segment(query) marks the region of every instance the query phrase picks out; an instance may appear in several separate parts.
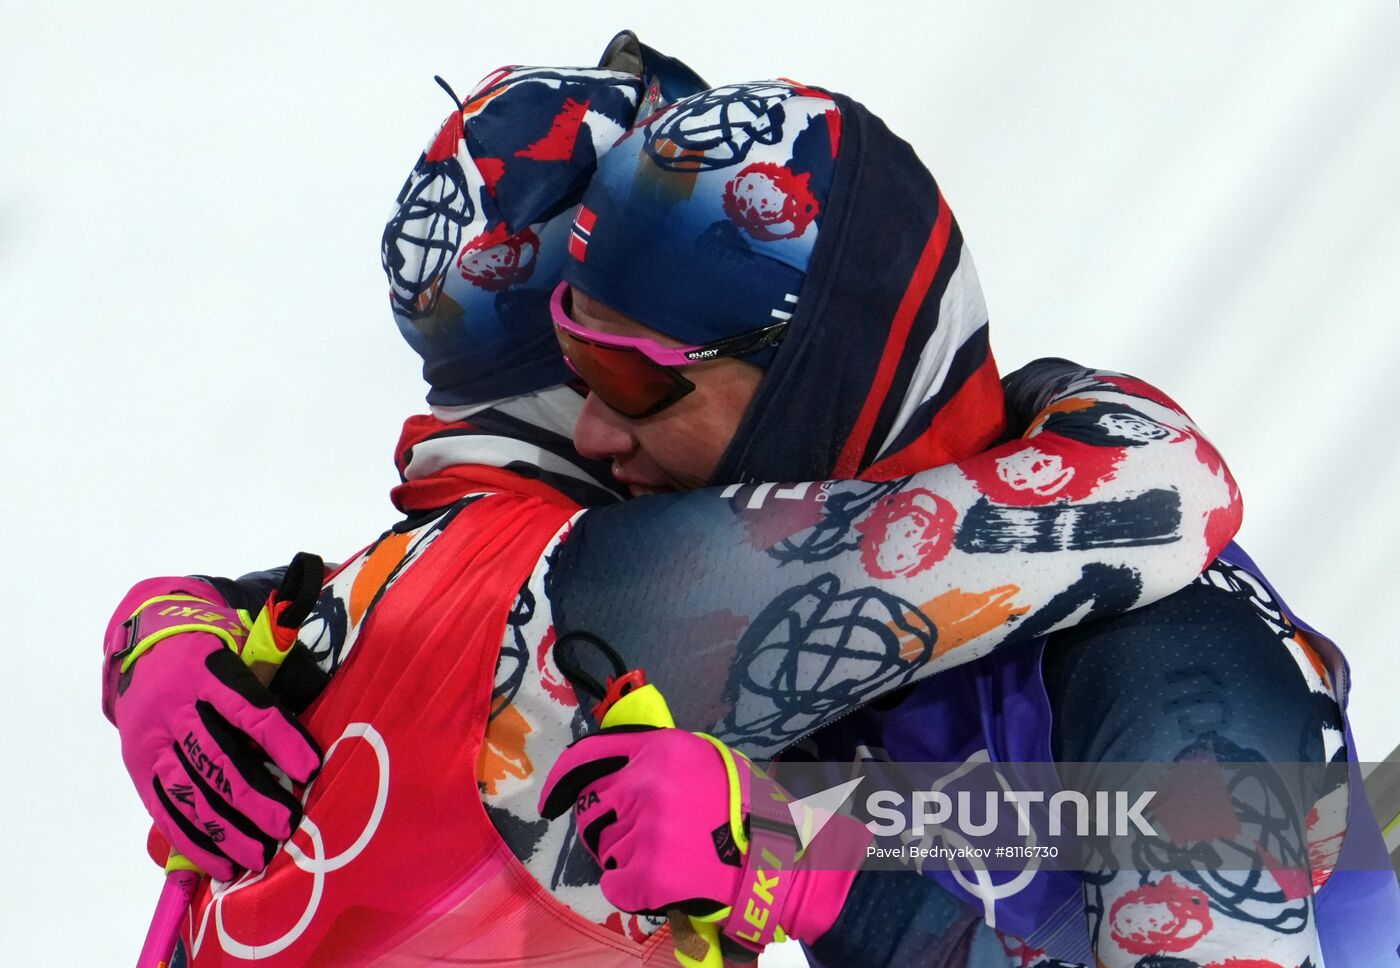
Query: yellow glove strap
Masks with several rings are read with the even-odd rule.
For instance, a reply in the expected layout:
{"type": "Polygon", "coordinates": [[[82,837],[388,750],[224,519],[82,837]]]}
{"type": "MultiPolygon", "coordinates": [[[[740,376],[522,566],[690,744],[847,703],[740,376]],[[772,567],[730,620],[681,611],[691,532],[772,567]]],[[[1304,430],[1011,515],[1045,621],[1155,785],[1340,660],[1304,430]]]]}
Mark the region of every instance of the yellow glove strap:
{"type": "MultiPolygon", "coordinates": [[[[208,623],[225,618],[221,614],[203,611],[195,611],[190,616],[191,622],[162,629],[138,641],[123,659],[120,670],[125,675],[137,659],[161,641],[174,635],[189,632],[205,632],[216,635],[235,653],[239,652],[239,643],[232,632],[225,628],[208,623]]],[[[165,602],[194,602],[213,606],[207,600],[191,595],[167,595],[155,597],[144,602],[133,611],[130,618],[135,618],[148,607],[165,602]]],[[[247,612],[241,609],[236,612],[245,626],[253,624],[247,612]]]]}

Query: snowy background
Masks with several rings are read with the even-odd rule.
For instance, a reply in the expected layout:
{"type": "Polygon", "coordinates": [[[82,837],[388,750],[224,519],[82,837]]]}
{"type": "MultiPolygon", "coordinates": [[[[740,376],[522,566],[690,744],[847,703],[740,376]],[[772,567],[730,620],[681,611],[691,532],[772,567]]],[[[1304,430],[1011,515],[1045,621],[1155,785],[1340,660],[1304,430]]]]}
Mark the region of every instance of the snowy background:
{"type": "MultiPolygon", "coordinates": [[[[0,703],[0,963],[128,965],[137,951],[161,877],[144,856],[145,820],[98,707],[100,634],[110,608],[132,580],[155,573],[237,572],[286,560],[299,547],[344,555],[390,523],[391,452],[400,421],[422,401],[415,358],[399,340],[387,309],[377,242],[396,190],[450,104],[430,78],[440,72],[461,92],[498,63],[591,64],[616,29],[632,26],[648,43],[685,58],[713,83],[786,74],[861,98],[920,150],[958,214],[981,272],[1003,370],[1047,353],[1133,372],[1171,391],[1224,450],[1247,498],[1243,540],[1298,611],[1342,643],[1354,666],[1353,719],[1362,755],[1377,759],[1400,742],[1400,669],[1384,619],[1397,581],[1400,374],[1400,16],[1394,2],[940,3],[857,5],[538,3],[428,5],[91,3],[0,1],[0,384],[6,636],[0,703]]],[[[765,961],[796,965],[790,950],[765,961]]]]}

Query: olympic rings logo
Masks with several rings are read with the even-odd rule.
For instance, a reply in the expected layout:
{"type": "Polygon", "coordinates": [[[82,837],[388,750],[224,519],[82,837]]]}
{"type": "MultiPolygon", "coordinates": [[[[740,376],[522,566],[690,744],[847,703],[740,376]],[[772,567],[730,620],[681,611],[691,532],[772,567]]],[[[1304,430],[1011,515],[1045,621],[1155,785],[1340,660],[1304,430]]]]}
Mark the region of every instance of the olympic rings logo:
{"type": "MultiPolygon", "coordinates": [[[[311,843],[313,855],[309,856],[291,839],[280,848],[298,868],[312,875],[312,889],[305,909],[293,926],[279,938],[265,943],[248,944],[233,938],[224,922],[222,905],[226,898],[262,880],[267,870],[254,874],[246,873],[235,880],[221,885],[216,882],[212,902],[205,907],[192,947],[192,956],[197,955],[201,949],[211,909],[213,913],[219,943],[225,953],[243,960],[260,960],[280,953],[298,940],[314,919],[324,893],[326,875],[351,863],[370,843],[382,820],[389,792],[390,760],[387,746],[381,734],[369,723],[350,723],[326,752],[324,759],[328,765],[340,745],[348,740],[362,740],[374,751],[377,768],[377,788],[373,807],[361,832],[350,846],[336,856],[327,856],[321,831],[309,815],[304,815],[298,830],[305,832],[311,843]]],[[[309,786],[302,796],[303,807],[310,792],[309,786]]]]}

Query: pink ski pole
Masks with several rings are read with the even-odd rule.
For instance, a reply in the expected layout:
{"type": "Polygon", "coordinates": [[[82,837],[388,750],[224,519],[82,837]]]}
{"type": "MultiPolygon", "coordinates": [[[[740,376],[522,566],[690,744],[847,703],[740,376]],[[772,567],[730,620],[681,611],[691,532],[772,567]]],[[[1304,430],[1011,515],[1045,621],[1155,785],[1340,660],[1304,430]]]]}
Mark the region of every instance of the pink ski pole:
{"type": "Polygon", "coordinates": [[[166,866],[166,879],[161,893],[137,963],[137,968],[168,968],[177,940],[182,920],[191,906],[194,894],[204,874],[183,856],[172,852],[166,866]]]}

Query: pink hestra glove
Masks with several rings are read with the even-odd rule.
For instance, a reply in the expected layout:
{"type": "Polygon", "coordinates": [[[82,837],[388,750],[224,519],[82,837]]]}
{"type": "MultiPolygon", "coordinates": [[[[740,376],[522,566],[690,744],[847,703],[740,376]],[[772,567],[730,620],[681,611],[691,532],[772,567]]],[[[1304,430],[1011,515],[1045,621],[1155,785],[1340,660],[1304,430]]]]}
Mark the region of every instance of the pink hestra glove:
{"type": "Polygon", "coordinates": [[[787,792],[713,737],[672,728],[607,730],[576,742],[563,753],[547,777],[540,803],[541,815],[553,819],[572,807],[581,840],[603,869],[601,888],[609,901],[623,910],[657,915],[675,909],[721,923],[724,934],[755,951],[783,937],[813,942],[827,932],[838,917],[871,837],[864,825],[845,816],[832,817],[804,852],[800,848],[787,792]]]}
{"type": "Polygon", "coordinates": [[[263,870],[280,842],[290,837],[303,815],[300,802],[269,773],[268,760],[297,782],[308,782],[322,762],[315,742],[292,714],[282,709],[239,656],[249,628],[208,583],[188,578],[154,578],[140,583],[127,594],[109,623],[105,640],[103,710],[119,729],[124,763],[158,829],[174,847],[209,874],[226,881],[240,868],[263,870]]]}

